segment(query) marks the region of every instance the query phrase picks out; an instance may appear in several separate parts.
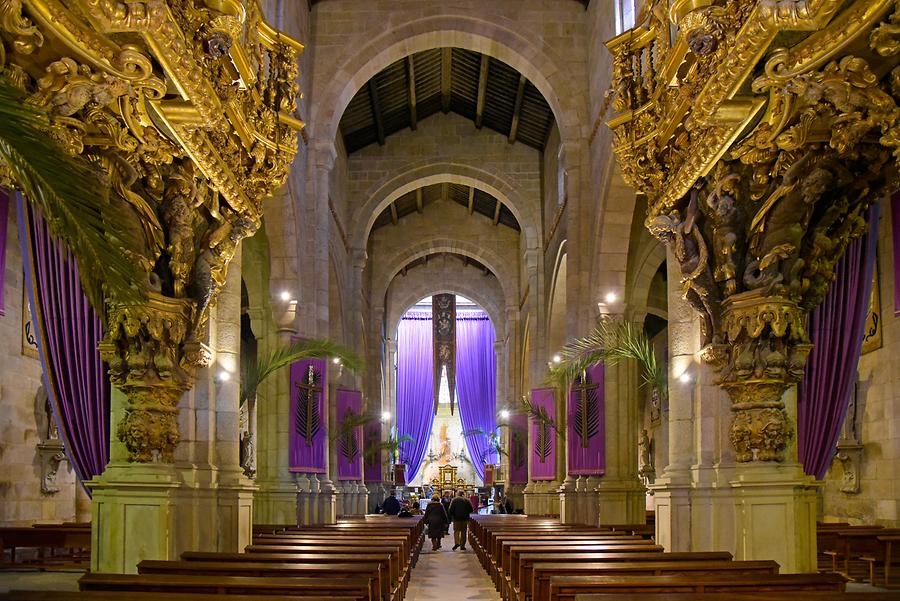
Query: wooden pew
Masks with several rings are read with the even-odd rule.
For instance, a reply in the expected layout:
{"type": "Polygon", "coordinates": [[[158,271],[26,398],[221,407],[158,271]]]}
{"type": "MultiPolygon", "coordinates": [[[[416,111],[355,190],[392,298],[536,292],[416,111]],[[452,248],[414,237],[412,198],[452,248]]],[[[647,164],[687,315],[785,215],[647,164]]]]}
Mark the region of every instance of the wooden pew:
{"type": "Polygon", "coordinates": [[[733,558],[730,552],[677,552],[665,553],[658,551],[642,553],[561,553],[555,554],[533,553],[525,553],[518,555],[517,560],[516,582],[520,588],[518,597],[533,597],[534,583],[533,569],[535,564],[551,562],[564,562],[571,565],[600,562],[608,563],[613,562],[623,562],[646,561],[654,562],[667,561],[728,561],[733,558]]]}
{"type": "Polygon", "coordinates": [[[309,553],[228,553],[206,552],[184,552],[181,556],[182,561],[197,562],[206,562],[215,561],[229,564],[249,562],[255,564],[286,564],[299,563],[303,564],[318,563],[331,565],[349,563],[377,564],[384,599],[389,599],[401,592],[401,570],[397,556],[386,552],[375,553],[361,552],[355,548],[351,554],[344,547],[340,553],[326,552],[319,548],[313,547],[309,553]]]}
{"type": "MultiPolygon", "coordinates": [[[[122,592],[96,591],[54,591],[50,590],[34,591],[24,591],[14,590],[6,593],[0,593],[0,601],[124,601],[122,592]]],[[[222,601],[222,596],[217,594],[183,593],[167,593],[164,601],[222,601]]],[[[152,592],[127,591],[127,601],[160,601],[160,593],[152,592]]],[[[308,596],[300,597],[305,601],[352,601],[355,597],[330,596],[308,596]]],[[[255,601],[259,599],[258,595],[236,595],[227,596],[227,601],[255,601]]],[[[293,601],[298,597],[278,595],[265,596],[266,601],[293,601]]]]}
{"type": "MultiPolygon", "coordinates": [[[[532,584],[533,598],[530,594],[527,598],[537,600],[550,598],[550,589],[553,578],[557,576],[625,576],[633,578],[643,578],[647,576],[674,575],[704,576],[711,575],[726,577],[737,575],[747,575],[764,577],[779,574],[779,564],[772,560],[759,561],[704,560],[697,558],[678,560],[665,560],[665,554],[660,554],[660,560],[581,563],[553,562],[534,563],[532,571],[532,584]]],[[[518,599],[523,600],[527,596],[521,595],[518,599]]]]}
{"type": "Polygon", "coordinates": [[[82,591],[115,591],[120,593],[138,591],[165,593],[198,593],[224,595],[238,594],[251,595],[287,595],[302,598],[312,596],[343,596],[358,601],[369,601],[372,578],[267,577],[225,576],[190,576],[166,574],[121,574],[87,573],[78,581],[82,591]]]}
{"type": "Polygon", "coordinates": [[[776,599],[780,601],[899,601],[900,593],[859,593],[816,591],[781,591],[775,596],[769,592],[749,593],[663,593],[650,594],[642,593],[592,594],[576,595],[576,601],[772,601],[776,599]]]}
{"type": "MultiPolygon", "coordinates": [[[[841,530],[836,533],[838,541],[838,553],[843,559],[843,574],[850,578],[850,563],[852,559],[868,554],[871,556],[881,551],[881,545],[877,539],[881,536],[895,536],[900,535],[900,529],[872,528],[858,528],[850,530],[841,530]]],[[[873,567],[870,563],[870,576],[874,578],[873,567]]],[[[833,561],[837,560],[838,556],[834,555],[833,561]]]]}
{"type": "Polygon", "coordinates": [[[870,548],[859,557],[868,564],[869,576],[869,580],[872,585],[876,585],[876,569],[878,564],[882,564],[884,577],[883,583],[886,588],[890,585],[890,577],[891,565],[895,560],[893,555],[893,551],[900,547],[900,534],[878,534],[873,540],[869,541],[870,548]]]}
{"type": "Polygon", "coordinates": [[[0,558],[4,557],[7,548],[10,552],[10,563],[16,563],[16,550],[23,548],[38,548],[39,556],[42,560],[48,554],[52,556],[56,549],[65,549],[71,552],[89,550],[91,546],[91,533],[89,525],[53,525],[49,524],[36,527],[6,527],[0,528],[0,558]]]}
{"type": "Polygon", "coordinates": [[[378,563],[288,563],[203,561],[142,560],[137,567],[139,574],[155,574],[197,576],[243,576],[264,578],[275,577],[298,577],[340,579],[347,578],[370,578],[368,601],[390,601],[389,581],[380,574],[378,563]]]}
{"type": "Polygon", "coordinates": [[[670,575],[637,577],[621,576],[552,576],[550,583],[550,591],[547,601],[575,601],[577,596],[592,593],[667,593],[686,592],[691,593],[714,592],[733,593],[760,591],[767,591],[770,595],[784,591],[822,591],[843,592],[846,581],[840,574],[783,574],[763,576],[729,575],[725,576],[705,575],[670,575]]]}

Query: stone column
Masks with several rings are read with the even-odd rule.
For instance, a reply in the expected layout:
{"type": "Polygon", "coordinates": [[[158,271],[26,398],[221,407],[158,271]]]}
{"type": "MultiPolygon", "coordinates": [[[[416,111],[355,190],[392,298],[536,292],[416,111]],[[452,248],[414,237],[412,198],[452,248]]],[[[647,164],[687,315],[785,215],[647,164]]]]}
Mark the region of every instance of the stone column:
{"type": "Polygon", "coordinates": [[[668,346],[669,350],[668,377],[668,460],[666,468],[650,487],[654,494],[656,518],[656,541],[668,551],[689,551],[691,547],[690,467],[694,463],[693,446],[693,388],[680,383],[680,377],[686,373],[690,374],[692,366],[697,365],[696,355],[701,345],[699,318],[688,303],[681,298],[680,282],[681,278],[680,269],[671,249],[667,247],[668,313],[668,346]]]}

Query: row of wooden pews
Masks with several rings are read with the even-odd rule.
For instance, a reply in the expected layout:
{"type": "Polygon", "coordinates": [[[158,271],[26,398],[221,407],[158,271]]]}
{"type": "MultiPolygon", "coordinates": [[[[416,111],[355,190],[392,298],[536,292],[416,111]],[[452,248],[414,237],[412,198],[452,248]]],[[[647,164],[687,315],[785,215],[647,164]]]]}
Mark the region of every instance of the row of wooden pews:
{"type": "Polygon", "coordinates": [[[805,599],[809,594],[844,593],[846,578],[837,574],[779,574],[779,565],[773,561],[735,561],[728,552],[666,553],[653,541],[644,525],[601,527],[561,524],[554,519],[519,516],[476,516],[470,529],[472,547],[504,601],[560,601],[593,600],[592,595],[600,594],[596,601],[615,601],[610,595],[623,595],[618,599],[649,599],[657,593],[664,599],[675,593],[692,594],[728,593],[728,597],[762,591],[786,593],[785,598],[805,599]]]}
{"type": "Polygon", "coordinates": [[[843,522],[838,523],[817,523],[817,545],[820,561],[820,570],[840,573],[852,579],[865,580],[874,585],[890,586],[891,565],[900,562],[900,553],[896,553],[900,545],[900,529],[883,527],[878,525],[853,525],[843,522]],[[878,578],[879,568],[882,577],[878,578]]]}
{"type": "Polygon", "coordinates": [[[25,567],[40,569],[57,568],[82,567],[90,563],[91,532],[89,523],[80,523],[68,522],[51,524],[36,524],[32,526],[4,527],[0,528],[0,567],[10,568],[25,567]],[[23,554],[23,550],[31,551],[23,554]]]}
{"type": "MultiPolygon", "coordinates": [[[[382,516],[340,522],[336,525],[308,526],[257,527],[253,542],[243,553],[184,552],[180,559],[171,561],[145,560],[139,563],[137,574],[88,573],[78,581],[82,592],[65,597],[73,599],[144,598],[165,593],[168,601],[174,601],[180,597],[198,601],[225,594],[236,601],[264,596],[268,599],[328,599],[332,601],[401,601],[406,593],[411,569],[415,564],[424,536],[424,530],[420,518],[401,519],[382,516]]],[[[0,599],[35,600],[49,598],[35,592],[0,595],[0,599]]]]}

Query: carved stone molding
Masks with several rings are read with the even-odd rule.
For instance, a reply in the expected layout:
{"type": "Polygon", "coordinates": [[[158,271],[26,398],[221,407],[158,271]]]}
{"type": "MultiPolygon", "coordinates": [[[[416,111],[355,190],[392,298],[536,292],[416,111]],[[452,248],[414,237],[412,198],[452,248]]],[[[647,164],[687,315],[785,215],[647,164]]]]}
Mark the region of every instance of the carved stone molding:
{"type": "Polygon", "coordinates": [[[784,392],[800,380],[811,348],[804,326],[809,311],[821,303],[834,276],[835,266],[850,242],[865,231],[867,206],[896,187],[900,141],[898,7],[882,0],[814,0],[794,3],[723,0],[715,2],[652,3],[645,22],[607,43],[614,56],[615,107],[621,114],[608,123],[614,131],[615,151],[627,181],[648,197],[647,229],[671,248],[681,270],[683,296],[702,315],[703,358],[717,370],[720,384],[730,395],[735,412],[730,437],[739,461],[782,461],[794,430],[780,400],[784,392]]]}
{"type": "Polygon", "coordinates": [[[860,481],[861,470],[864,453],[864,447],[856,442],[847,440],[840,440],[837,445],[837,451],[835,455],[835,460],[841,463],[843,471],[840,488],[841,492],[848,494],[858,494],[861,492],[860,481]]]}
{"type": "Polygon", "coordinates": [[[48,440],[37,445],[37,450],[39,457],[41,469],[41,493],[48,495],[52,495],[60,491],[56,481],[59,468],[61,463],[66,460],[63,444],[58,440],[48,440]]]}
{"type": "MultiPolygon", "coordinates": [[[[179,437],[176,420],[178,399],[192,384],[194,370],[209,359],[204,324],[226,277],[227,267],[241,240],[255,232],[261,223],[262,201],[284,182],[297,150],[298,134],[303,125],[296,117],[299,43],[271,28],[262,17],[258,0],[139,0],[124,2],[88,0],[10,0],[0,3],[0,72],[28,94],[28,100],[49,114],[48,134],[70,153],[83,156],[97,167],[113,192],[110,202],[127,224],[128,255],[142,271],[149,294],[146,304],[124,307],[110,296],[104,358],[110,362],[113,383],[129,396],[127,412],[117,431],[134,461],[170,460],[179,437]]],[[[0,181],[14,184],[5,168],[0,164],[0,181]]]]}

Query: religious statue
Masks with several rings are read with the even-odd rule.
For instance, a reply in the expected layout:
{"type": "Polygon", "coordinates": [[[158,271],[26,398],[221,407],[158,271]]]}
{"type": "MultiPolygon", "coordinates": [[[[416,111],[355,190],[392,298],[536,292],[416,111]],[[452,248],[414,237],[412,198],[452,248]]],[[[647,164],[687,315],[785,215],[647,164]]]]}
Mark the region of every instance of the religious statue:
{"type": "Polygon", "coordinates": [[[644,472],[648,470],[652,470],[651,443],[646,429],[642,429],[640,433],[638,444],[639,450],[639,472],[644,472]]]}

